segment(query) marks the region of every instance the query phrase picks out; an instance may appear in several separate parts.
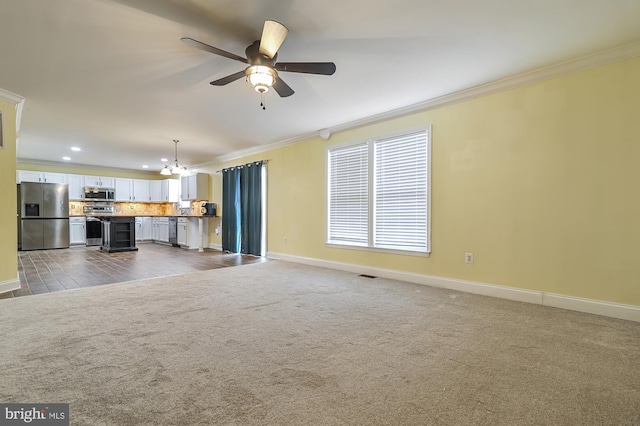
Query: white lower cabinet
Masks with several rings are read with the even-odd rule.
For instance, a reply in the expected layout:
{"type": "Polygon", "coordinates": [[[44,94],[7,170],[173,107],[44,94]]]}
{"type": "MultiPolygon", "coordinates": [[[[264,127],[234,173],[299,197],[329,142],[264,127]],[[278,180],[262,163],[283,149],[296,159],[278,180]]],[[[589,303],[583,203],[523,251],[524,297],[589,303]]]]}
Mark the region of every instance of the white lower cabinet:
{"type": "Polygon", "coordinates": [[[180,216],[177,220],[177,241],[178,245],[183,246],[187,246],[188,241],[187,236],[187,218],[181,217],[180,216]]]}
{"type": "MultiPolygon", "coordinates": [[[[209,218],[187,217],[177,217],[177,244],[181,247],[191,249],[199,249],[201,236],[199,221],[202,220],[202,248],[208,247],[208,224],[209,218]]],[[[169,243],[169,217],[136,217],[136,241],[147,241],[151,240],[156,242],[169,243]]]]}
{"type": "MultiPolygon", "coordinates": [[[[199,249],[201,239],[199,221],[202,219],[195,217],[179,217],[177,227],[177,237],[180,247],[191,249],[199,249]]],[[[202,235],[202,248],[208,247],[208,218],[203,218],[202,235]]]]}
{"type": "Polygon", "coordinates": [[[136,241],[150,241],[154,239],[153,232],[153,225],[151,217],[135,217],[135,231],[136,241]]]}
{"type": "Polygon", "coordinates": [[[135,217],[135,237],[137,242],[146,241],[153,241],[153,226],[151,217],[135,217]]]}
{"type": "Polygon", "coordinates": [[[152,217],[153,231],[153,240],[158,242],[169,243],[169,217],[152,217]]]}
{"type": "Polygon", "coordinates": [[[136,217],[135,220],[135,241],[137,242],[142,241],[142,217],[136,217]]]}
{"type": "Polygon", "coordinates": [[[141,217],[141,230],[142,235],[141,237],[143,241],[151,241],[153,238],[153,231],[152,218],[150,217],[141,217]]]}
{"type": "Polygon", "coordinates": [[[69,241],[70,245],[86,245],[86,217],[69,217],[69,234],[70,232],[69,241]]]}

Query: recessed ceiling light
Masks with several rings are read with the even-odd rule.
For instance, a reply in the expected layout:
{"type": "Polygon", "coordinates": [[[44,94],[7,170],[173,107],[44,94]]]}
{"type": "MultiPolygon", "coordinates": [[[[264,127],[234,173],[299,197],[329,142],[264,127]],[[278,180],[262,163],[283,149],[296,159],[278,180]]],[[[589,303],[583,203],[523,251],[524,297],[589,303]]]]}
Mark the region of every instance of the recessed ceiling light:
{"type": "Polygon", "coordinates": [[[150,167],[147,165],[142,165],[142,168],[146,169],[150,167]]]}
{"type": "Polygon", "coordinates": [[[169,160],[165,158],[163,158],[159,161],[163,162],[167,162],[169,160]]]}
{"type": "Polygon", "coordinates": [[[71,159],[71,158],[67,156],[62,157],[62,159],[66,161],[72,160],[71,159]]]}
{"type": "Polygon", "coordinates": [[[70,149],[73,151],[77,152],[81,151],[81,148],[77,147],[71,147],[70,149]]]}

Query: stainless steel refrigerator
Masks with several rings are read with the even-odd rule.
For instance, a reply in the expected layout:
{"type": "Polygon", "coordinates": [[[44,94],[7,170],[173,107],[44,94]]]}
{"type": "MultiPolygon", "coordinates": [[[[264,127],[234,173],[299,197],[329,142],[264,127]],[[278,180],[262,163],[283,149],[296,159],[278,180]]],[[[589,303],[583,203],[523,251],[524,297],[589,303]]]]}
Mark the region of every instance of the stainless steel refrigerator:
{"type": "Polygon", "coordinates": [[[20,183],[18,191],[19,219],[19,250],[28,250],[64,248],[69,248],[69,207],[68,184],[40,183],[20,183]]]}

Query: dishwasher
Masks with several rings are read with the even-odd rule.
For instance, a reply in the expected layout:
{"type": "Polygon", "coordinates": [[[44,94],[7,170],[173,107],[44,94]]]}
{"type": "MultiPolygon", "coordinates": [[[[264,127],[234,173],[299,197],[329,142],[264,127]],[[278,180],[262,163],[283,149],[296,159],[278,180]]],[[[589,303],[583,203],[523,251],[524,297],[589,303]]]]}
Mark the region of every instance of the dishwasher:
{"type": "Polygon", "coordinates": [[[177,217],[173,216],[168,218],[169,224],[169,244],[173,245],[174,246],[179,246],[178,244],[177,233],[177,217]]]}

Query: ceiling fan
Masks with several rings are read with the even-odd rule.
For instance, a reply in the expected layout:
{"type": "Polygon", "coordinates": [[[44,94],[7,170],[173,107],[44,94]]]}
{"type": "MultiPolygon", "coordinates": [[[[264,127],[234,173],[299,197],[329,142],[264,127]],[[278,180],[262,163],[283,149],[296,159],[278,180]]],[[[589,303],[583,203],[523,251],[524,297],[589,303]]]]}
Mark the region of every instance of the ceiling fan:
{"type": "Polygon", "coordinates": [[[280,97],[287,97],[295,94],[294,90],[283,81],[278,75],[278,71],[327,75],[333,75],[337,68],[333,62],[276,62],[278,50],[284,41],[288,33],[288,29],[278,22],[271,20],[266,20],[263,29],[261,39],[254,42],[245,49],[246,58],[234,54],[209,45],[188,37],[181,38],[182,41],[191,46],[209,52],[250,65],[243,70],[211,82],[210,84],[216,86],[223,86],[244,77],[249,84],[258,92],[263,94],[273,87],[280,97]]]}

